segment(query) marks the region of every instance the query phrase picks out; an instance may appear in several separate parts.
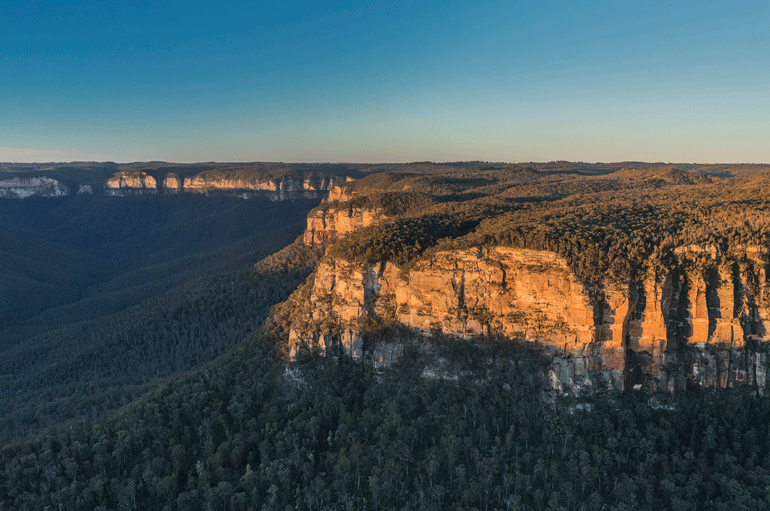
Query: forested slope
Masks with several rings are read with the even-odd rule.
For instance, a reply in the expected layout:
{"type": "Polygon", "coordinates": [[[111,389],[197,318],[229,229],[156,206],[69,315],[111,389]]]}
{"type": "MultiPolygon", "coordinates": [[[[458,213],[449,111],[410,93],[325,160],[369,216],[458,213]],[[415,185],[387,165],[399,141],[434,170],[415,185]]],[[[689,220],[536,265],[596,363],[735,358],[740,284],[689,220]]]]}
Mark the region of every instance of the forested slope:
{"type": "Polygon", "coordinates": [[[108,197],[80,195],[58,199],[34,198],[0,202],[0,218],[3,228],[0,265],[3,307],[0,316],[0,438],[7,439],[76,417],[95,417],[140,395],[155,381],[207,362],[260,326],[271,306],[284,299],[310,273],[317,257],[310,248],[288,248],[302,231],[304,217],[315,201],[276,203],[263,199],[244,200],[231,197],[179,196],[108,197]]]}
{"type": "Polygon", "coordinates": [[[316,509],[472,508],[485,509],[764,509],[768,504],[766,487],[770,484],[770,406],[767,399],[741,389],[726,391],[695,391],[677,397],[648,399],[644,394],[596,398],[592,403],[556,401],[541,392],[539,383],[530,377],[538,367],[537,353],[513,346],[474,348],[458,345],[453,369],[463,374],[457,381],[421,378],[426,360],[415,352],[381,375],[348,361],[314,358],[295,364],[290,372],[270,357],[270,341],[256,335],[205,368],[161,386],[109,419],[81,424],[4,447],[0,459],[0,502],[4,509],[43,509],[48,506],[69,509],[316,509]]]}
{"type": "MultiPolygon", "coordinates": [[[[388,167],[392,172],[345,184],[344,202],[319,208],[378,208],[388,213],[381,221],[318,248],[294,244],[248,269],[238,265],[297,237],[302,226],[264,231],[270,241],[263,245],[249,236],[170,260],[140,232],[117,264],[148,264],[87,289],[82,312],[76,304],[48,310],[42,331],[35,321],[17,322],[6,331],[16,336],[7,351],[32,363],[29,374],[14,366],[12,357],[2,365],[9,413],[3,427],[13,436],[29,428],[33,434],[6,443],[0,451],[0,509],[475,509],[763,509],[770,505],[770,402],[757,385],[718,390],[691,385],[676,395],[638,391],[610,393],[601,388],[581,399],[550,392],[542,377],[552,362],[536,344],[491,334],[467,342],[434,330],[427,335],[384,320],[361,325],[376,331],[366,342],[405,341],[402,359],[386,369],[340,357],[304,356],[289,362],[287,345],[291,324],[306,312],[318,262],[339,259],[362,265],[397,264],[404,276],[439,253],[493,247],[546,251],[564,259],[576,278],[599,286],[628,282],[650,273],[697,271],[713,274],[743,247],[755,247],[751,271],[766,271],[770,215],[767,176],[726,177],[722,166],[710,176],[654,164],[631,170],[625,166],[571,165],[561,162],[527,167],[472,162],[442,165],[420,163],[388,167]],[[55,344],[70,332],[84,340],[77,317],[88,319],[93,337],[76,349],[55,344]],[[98,321],[87,314],[100,307],[113,312],[98,321]],[[44,399],[26,408],[14,402],[38,395],[44,399]],[[123,408],[102,416],[102,410],[140,396],[123,408]],[[74,416],[64,427],[37,428],[74,416]],[[167,268],[170,285],[156,287],[167,268]],[[681,247],[694,246],[683,260],[681,247]],[[220,268],[205,275],[207,263],[220,268]]],[[[764,283],[758,278],[744,285],[761,300],[764,283]]],[[[219,235],[215,215],[205,222],[207,237],[219,235]]],[[[276,211],[287,219],[300,216],[299,208],[276,211]]],[[[736,260],[733,275],[741,275],[743,260],[736,260]]]]}

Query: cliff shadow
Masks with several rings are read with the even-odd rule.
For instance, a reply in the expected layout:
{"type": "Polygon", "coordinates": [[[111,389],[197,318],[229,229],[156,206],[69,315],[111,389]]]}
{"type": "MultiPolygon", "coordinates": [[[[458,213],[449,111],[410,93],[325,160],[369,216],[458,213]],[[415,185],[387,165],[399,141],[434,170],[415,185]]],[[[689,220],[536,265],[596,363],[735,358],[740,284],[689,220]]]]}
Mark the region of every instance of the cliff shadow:
{"type": "Polygon", "coordinates": [[[721,318],[722,302],[720,294],[724,286],[719,274],[715,269],[709,269],[706,273],[705,277],[706,287],[706,303],[708,322],[708,339],[711,340],[717,332],[717,320],[721,318]]]}
{"type": "Polygon", "coordinates": [[[624,325],[623,338],[624,360],[624,389],[629,390],[649,387],[655,369],[654,364],[654,354],[643,348],[639,342],[643,334],[642,326],[648,304],[647,294],[643,286],[635,286],[636,301],[633,310],[629,312],[628,323],[624,325]]]}

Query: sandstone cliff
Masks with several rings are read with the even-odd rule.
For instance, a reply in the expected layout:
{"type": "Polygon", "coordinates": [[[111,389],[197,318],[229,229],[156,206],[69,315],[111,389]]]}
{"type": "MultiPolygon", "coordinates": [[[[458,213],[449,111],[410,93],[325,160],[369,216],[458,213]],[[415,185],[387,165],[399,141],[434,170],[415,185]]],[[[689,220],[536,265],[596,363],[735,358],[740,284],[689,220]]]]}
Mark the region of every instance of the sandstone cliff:
{"type": "Polygon", "coordinates": [[[261,192],[266,193],[268,197],[274,200],[283,200],[294,197],[323,198],[328,195],[328,191],[334,187],[337,182],[341,182],[346,179],[332,175],[317,175],[305,178],[293,177],[271,178],[266,179],[219,176],[212,176],[204,173],[196,176],[185,178],[181,189],[186,192],[194,192],[203,193],[211,191],[223,191],[236,190],[248,192],[261,192]]]}
{"type": "Polygon", "coordinates": [[[58,197],[76,193],[93,193],[95,191],[114,196],[128,196],[144,194],[212,193],[222,193],[246,198],[260,196],[275,200],[283,200],[299,198],[324,200],[333,189],[337,198],[345,197],[344,189],[340,184],[352,179],[328,173],[316,172],[276,172],[273,177],[268,173],[246,169],[205,171],[192,175],[183,166],[179,173],[157,168],[145,170],[132,168],[113,172],[103,175],[90,175],[84,171],[80,176],[65,175],[66,186],[59,181],[49,177],[24,177],[17,176],[0,179],[0,198],[58,197]]]}
{"type": "Polygon", "coordinates": [[[359,229],[376,223],[386,218],[382,208],[371,208],[349,207],[341,205],[314,209],[307,217],[307,226],[303,236],[304,244],[311,246],[317,246],[338,240],[359,229]]]}
{"type": "Polygon", "coordinates": [[[679,265],[663,275],[650,275],[641,281],[603,286],[578,280],[563,259],[551,252],[499,247],[489,247],[438,253],[406,271],[387,261],[372,266],[328,258],[316,269],[307,314],[292,326],[289,342],[292,349],[305,345],[325,351],[338,346],[359,360],[364,354],[363,328],[368,319],[401,324],[418,333],[433,335],[439,332],[469,339],[481,335],[522,339],[540,344],[553,358],[550,382],[554,387],[578,392],[590,388],[641,388],[676,391],[691,383],[722,388],[743,383],[765,387],[768,306],[767,255],[764,249],[739,247],[730,254],[720,254],[709,267],[700,268],[689,257],[700,250],[686,247],[678,251],[679,265]]]}
{"type": "Polygon", "coordinates": [[[48,177],[34,177],[26,178],[12,177],[14,178],[0,180],[0,198],[23,198],[35,196],[42,197],[58,197],[68,195],[69,192],[67,188],[56,180],[48,177]]]}
{"type": "Polygon", "coordinates": [[[284,200],[294,198],[324,198],[335,185],[347,179],[330,174],[316,174],[306,177],[286,176],[278,178],[245,177],[239,174],[224,172],[203,172],[193,176],[183,177],[175,173],[169,173],[157,179],[145,171],[128,170],[116,172],[107,182],[105,188],[109,195],[126,195],[136,193],[198,193],[221,192],[234,193],[246,198],[260,194],[274,200],[284,200]]]}
{"type": "MultiPolygon", "coordinates": [[[[335,202],[333,201],[342,202],[347,201],[353,198],[353,194],[344,186],[336,185],[329,191],[329,195],[327,200],[330,202],[335,202]]],[[[350,179],[347,180],[350,181],[350,179]]]]}
{"type": "Polygon", "coordinates": [[[169,173],[166,177],[164,181],[164,188],[170,193],[178,193],[182,192],[184,179],[174,173],[169,173]]]}
{"type": "Polygon", "coordinates": [[[135,192],[140,193],[157,193],[158,189],[156,178],[142,171],[122,171],[114,174],[107,182],[105,186],[108,194],[115,195],[127,195],[135,192]]]}
{"type": "Polygon", "coordinates": [[[413,217],[424,213],[435,205],[433,198],[423,193],[390,192],[378,190],[365,190],[356,192],[353,186],[335,186],[329,193],[323,204],[312,211],[307,218],[307,224],[303,239],[305,244],[311,246],[327,245],[331,242],[339,240],[358,230],[391,218],[413,217]]]}

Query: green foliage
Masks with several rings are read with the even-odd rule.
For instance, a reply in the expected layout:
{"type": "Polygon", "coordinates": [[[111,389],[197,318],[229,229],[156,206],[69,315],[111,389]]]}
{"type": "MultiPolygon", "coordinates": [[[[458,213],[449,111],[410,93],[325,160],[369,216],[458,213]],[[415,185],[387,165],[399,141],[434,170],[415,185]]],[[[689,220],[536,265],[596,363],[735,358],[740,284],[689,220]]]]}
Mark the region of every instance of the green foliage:
{"type": "Polygon", "coordinates": [[[0,278],[0,311],[0,441],[79,417],[96,417],[139,396],[159,380],[207,362],[260,326],[274,304],[281,302],[308,276],[318,259],[318,252],[291,243],[300,234],[312,202],[274,203],[267,200],[196,196],[79,197],[0,202],[0,217],[20,234],[0,234],[0,272],[9,278],[0,278]]]}
{"type": "Polygon", "coordinates": [[[425,210],[434,204],[434,200],[428,195],[423,193],[401,192],[372,192],[365,195],[358,195],[349,201],[341,202],[327,202],[316,208],[321,210],[350,208],[356,208],[381,210],[384,215],[389,217],[405,215],[425,210]]]}
{"type": "Polygon", "coordinates": [[[47,309],[74,301],[82,296],[84,288],[100,283],[108,276],[113,267],[109,262],[68,247],[24,238],[8,233],[0,232],[0,330],[14,322],[25,319],[47,309]]]}
{"type": "MultiPolygon", "coordinates": [[[[432,206],[357,232],[333,246],[328,255],[369,263],[388,260],[407,267],[439,251],[497,245],[553,251],[564,257],[578,277],[596,282],[620,281],[642,277],[647,273],[673,269],[681,262],[674,252],[677,247],[692,245],[720,247],[720,255],[747,246],[767,246],[770,235],[770,179],[763,177],[723,180],[673,169],[652,169],[648,171],[622,171],[599,177],[539,175],[530,171],[518,182],[512,169],[478,172],[490,183],[477,188],[478,182],[448,198],[441,186],[427,189],[437,203],[432,206]]],[[[690,264],[699,257],[702,267],[716,266],[720,259],[688,254],[690,264]]],[[[461,182],[462,178],[453,174],[448,177],[432,174],[429,179],[461,182]]],[[[379,180],[395,179],[400,176],[387,175],[379,180]]],[[[369,176],[371,182],[380,176],[369,176]]]]}
{"type": "Polygon", "coordinates": [[[323,509],[477,508],[646,509],[766,508],[770,471],[770,402],[749,390],[693,391],[675,397],[638,394],[601,398],[593,402],[552,401],[533,377],[545,362],[528,346],[500,342],[478,347],[447,341],[433,356],[409,351],[401,363],[379,374],[351,361],[310,358],[285,369],[271,359],[270,340],[254,336],[209,365],[161,386],[106,420],[77,424],[4,447],[0,453],[0,505],[7,509],[58,507],[65,509],[279,509],[294,508],[323,509]],[[454,379],[426,378],[424,368],[441,360],[448,361],[443,370],[454,379]]]}
{"type": "MultiPolygon", "coordinates": [[[[15,203],[16,213],[0,210],[0,219],[18,218],[11,243],[56,243],[66,271],[64,280],[35,279],[76,293],[27,322],[17,313],[2,334],[0,414],[7,437],[26,430],[33,433],[0,449],[0,509],[565,509],[766,509],[770,500],[770,401],[752,389],[690,391],[674,396],[614,395],[580,403],[543,393],[539,375],[547,361],[527,346],[497,338],[482,346],[437,337],[431,346],[408,350],[401,362],[382,372],[342,359],[303,358],[285,367],[286,325],[297,324],[310,299],[311,274],[289,301],[274,307],[309,275],[321,254],[295,244],[250,269],[244,268],[299,234],[274,217],[254,215],[252,223],[272,226],[261,230],[263,244],[249,228],[241,202],[219,212],[187,197],[168,209],[148,198],[121,204],[102,197],[94,210],[77,201],[15,203]],[[121,272],[105,282],[76,262],[76,253],[107,260],[111,245],[124,250],[111,261],[121,272]],[[202,229],[169,248],[153,239],[196,228],[202,229]],[[64,224],[56,210],[76,213],[77,223],[64,224]],[[101,412],[142,396],[106,417],[101,412]],[[63,427],[38,428],[75,417],[63,427]]],[[[553,251],[563,256],[580,277],[593,281],[620,280],[677,267],[676,247],[710,244],[721,251],[688,254],[688,263],[707,269],[740,245],[768,245],[768,178],[755,176],[726,180],[648,165],[641,171],[622,170],[619,166],[553,162],[526,168],[478,163],[422,164],[339,167],[352,176],[386,169],[347,186],[357,194],[350,205],[383,207],[396,217],[360,231],[329,248],[327,255],[371,263],[389,259],[404,268],[441,250],[497,245],[553,251]]],[[[16,258],[4,267],[28,278],[51,261],[45,257],[18,262],[19,251],[4,250],[16,258]]],[[[366,342],[388,342],[402,335],[397,326],[383,322],[367,333],[366,342]]],[[[766,254],[758,260],[738,260],[738,265],[766,265],[766,254]]],[[[165,163],[151,172],[181,171],[165,163]]],[[[282,172],[283,164],[261,170],[282,172]]]]}

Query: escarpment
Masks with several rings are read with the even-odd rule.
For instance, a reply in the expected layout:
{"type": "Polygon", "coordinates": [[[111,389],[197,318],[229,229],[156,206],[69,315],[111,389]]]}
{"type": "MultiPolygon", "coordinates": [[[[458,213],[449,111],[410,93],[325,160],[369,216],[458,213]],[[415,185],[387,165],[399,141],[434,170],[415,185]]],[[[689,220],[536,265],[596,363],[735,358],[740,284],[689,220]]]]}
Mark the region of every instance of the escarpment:
{"type": "Polygon", "coordinates": [[[722,388],[740,384],[765,386],[768,305],[767,252],[759,247],[741,248],[713,260],[710,266],[697,265],[689,259],[691,249],[678,250],[678,264],[667,271],[634,281],[603,285],[579,280],[564,259],[552,252],[496,246],[452,251],[441,251],[405,270],[385,260],[372,266],[329,257],[318,267],[312,285],[310,304],[301,320],[295,321],[290,331],[290,346],[294,352],[302,345],[328,352],[336,347],[360,360],[366,352],[364,341],[367,322],[399,324],[426,335],[444,334],[470,339],[483,335],[504,343],[507,338],[539,343],[553,359],[549,380],[553,387],[578,392],[599,388],[679,391],[692,384],[722,388]]]}
{"type": "Polygon", "coordinates": [[[12,198],[41,197],[60,197],[68,194],[69,190],[57,180],[47,177],[34,177],[24,178],[15,177],[7,179],[0,179],[0,198],[12,198]]]}
{"type": "Polygon", "coordinates": [[[133,192],[157,193],[158,189],[157,179],[143,171],[123,171],[115,173],[107,182],[105,186],[107,192],[113,195],[122,195],[133,192]]]}
{"type": "Polygon", "coordinates": [[[346,180],[346,178],[330,174],[315,174],[304,177],[300,176],[266,177],[256,175],[246,176],[224,172],[203,172],[199,174],[185,177],[175,173],[169,173],[155,177],[143,171],[128,170],[116,172],[105,184],[105,191],[111,195],[127,195],[141,193],[200,193],[221,192],[238,194],[245,198],[262,195],[272,200],[285,200],[295,198],[321,199],[326,197],[331,189],[337,184],[346,180]]]}
{"type": "Polygon", "coordinates": [[[382,208],[349,207],[344,205],[315,209],[307,216],[307,226],[303,236],[304,243],[309,246],[317,246],[338,240],[357,230],[374,224],[386,218],[382,208]]]}
{"type": "Polygon", "coordinates": [[[216,163],[182,164],[159,162],[116,164],[111,162],[78,162],[70,164],[0,164],[0,198],[62,197],[84,193],[123,197],[191,193],[229,195],[243,198],[262,197],[276,201],[297,199],[322,200],[333,194],[335,199],[347,200],[349,193],[343,184],[354,179],[345,173],[357,171],[342,166],[315,164],[249,163],[216,163]]]}
{"type": "Polygon", "coordinates": [[[201,192],[235,190],[258,192],[267,192],[272,199],[281,200],[295,196],[311,198],[321,198],[326,196],[329,190],[333,188],[337,182],[346,180],[335,175],[319,175],[307,178],[283,177],[284,178],[248,179],[233,177],[213,177],[205,174],[184,178],[182,190],[188,192],[201,192]]]}
{"type": "Polygon", "coordinates": [[[306,228],[303,238],[305,244],[311,246],[327,245],[332,242],[342,239],[354,232],[392,218],[401,218],[423,214],[435,204],[433,199],[426,194],[374,191],[370,190],[354,194],[349,187],[336,186],[330,193],[328,198],[308,215],[306,228]]]}
{"type": "Polygon", "coordinates": [[[338,202],[342,202],[350,200],[353,198],[353,194],[349,190],[343,186],[335,185],[329,192],[328,201],[331,202],[337,201],[338,202]]]}

